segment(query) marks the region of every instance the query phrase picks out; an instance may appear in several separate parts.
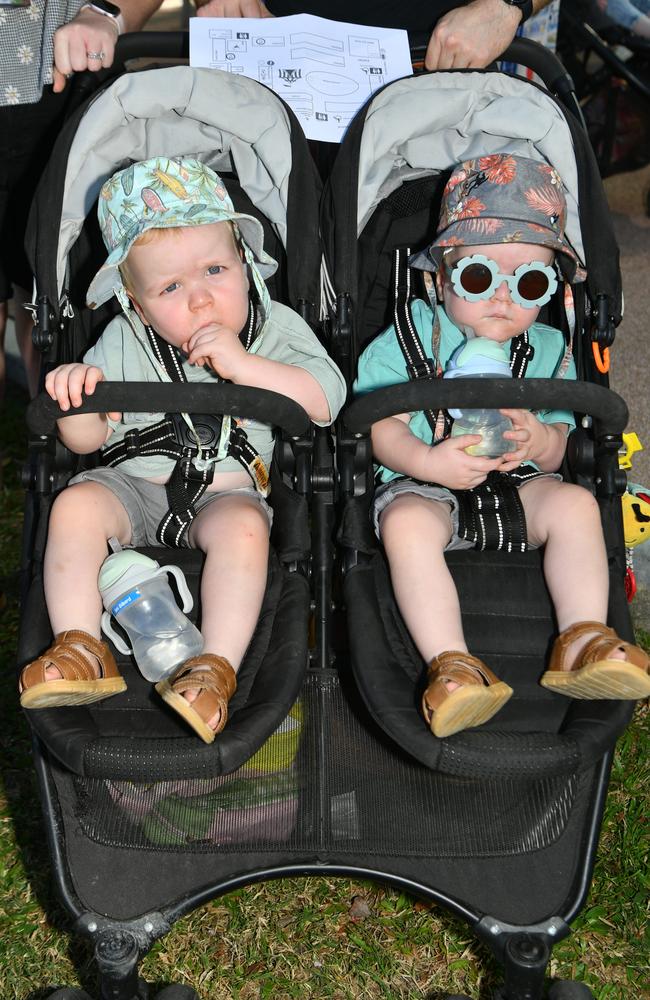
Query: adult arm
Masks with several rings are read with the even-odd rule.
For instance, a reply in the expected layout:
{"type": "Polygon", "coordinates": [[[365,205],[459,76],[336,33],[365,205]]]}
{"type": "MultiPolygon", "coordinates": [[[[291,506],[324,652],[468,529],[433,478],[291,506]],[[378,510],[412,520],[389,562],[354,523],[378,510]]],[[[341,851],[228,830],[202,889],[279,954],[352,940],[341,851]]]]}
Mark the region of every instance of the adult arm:
{"type": "Polygon", "coordinates": [[[53,90],[58,93],[65,88],[67,76],[85,70],[96,71],[112,66],[118,34],[140,30],[161,4],[163,0],[119,0],[122,20],[121,25],[114,19],[90,9],[81,9],[74,18],[55,32],[54,41],[53,90]],[[91,58],[92,53],[101,54],[101,58],[91,58]]]}
{"type": "Polygon", "coordinates": [[[228,17],[257,18],[274,16],[266,7],[263,0],[196,0],[197,16],[214,17],[228,17]]]}
{"type": "MultiPolygon", "coordinates": [[[[467,5],[451,10],[438,21],[432,33],[425,58],[425,67],[429,70],[441,70],[465,68],[479,68],[487,66],[501,55],[513,39],[521,21],[521,12],[517,7],[509,5],[503,0],[475,0],[467,5]]],[[[533,0],[533,13],[537,13],[549,4],[552,0],[533,0]]]]}

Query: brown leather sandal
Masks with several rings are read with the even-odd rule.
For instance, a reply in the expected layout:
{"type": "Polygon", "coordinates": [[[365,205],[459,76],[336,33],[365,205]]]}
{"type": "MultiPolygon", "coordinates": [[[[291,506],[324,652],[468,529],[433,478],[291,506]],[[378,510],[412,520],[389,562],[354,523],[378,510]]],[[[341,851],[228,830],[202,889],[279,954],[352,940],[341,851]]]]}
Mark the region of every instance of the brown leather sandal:
{"type": "Polygon", "coordinates": [[[168,705],[180,714],[206,743],[212,743],[217,733],[221,732],[227,722],[229,701],[236,689],[236,675],[229,661],[223,657],[207,653],[203,653],[186,661],[171,679],[162,680],[155,685],[157,691],[168,705]],[[193,702],[189,702],[182,694],[187,691],[196,691],[200,692],[193,702]],[[208,725],[208,720],[218,713],[220,717],[215,730],[208,725]]]}
{"type": "Polygon", "coordinates": [[[126,690],[126,683],[119,673],[116,663],[108,645],[82,630],[68,630],[57,635],[53,644],[45,653],[22,670],[19,681],[20,698],[21,706],[27,709],[48,708],[70,705],[75,706],[92,703],[126,690]],[[61,674],[61,679],[48,679],[45,674],[48,667],[55,667],[61,674]],[[99,663],[100,676],[96,675],[95,657],[99,663]],[[90,660],[77,646],[91,654],[90,660]]]}
{"type": "Polygon", "coordinates": [[[429,682],[422,699],[423,714],[433,734],[439,737],[444,737],[465,729],[479,725],[492,717],[512,695],[512,690],[506,683],[501,681],[478,659],[463,651],[446,651],[431,660],[428,673],[429,682]],[[446,681],[456,682],[459,687],[450,692],[446,681]]]}
{"type": "Polygon", "coordinates": [[[614,630],[599,622],[588,621],[572,624],[558,636],[553,647],[549,667],[540,680],[542,686],[577,699],[640,699],[650,695],[650,657],[640,648],[619,638],[614,630]],[[586,634],[594,635],[580,651],[573,663],[568,663],[568,650],[571,644],[586,634]],[[610,658],[614,650],[621,650],[627,658],[623,660],[610,658]]]}

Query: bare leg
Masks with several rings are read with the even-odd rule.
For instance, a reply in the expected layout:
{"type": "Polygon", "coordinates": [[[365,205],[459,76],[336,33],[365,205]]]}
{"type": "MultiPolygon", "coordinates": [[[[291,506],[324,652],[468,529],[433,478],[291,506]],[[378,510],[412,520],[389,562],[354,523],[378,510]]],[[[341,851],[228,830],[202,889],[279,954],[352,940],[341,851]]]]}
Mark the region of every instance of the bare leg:
{"type": "Polygon", "coordinates": [[[471,726],[479,725],[491,718],[511,696],[512,690],[497,678],[479,661],[469,655],[463,632],[458,594],[444,558],[444,550],[451,536],[452,524],[449,504],[426,499],[413,494],[402,494],[381,515],[380,528],[390,566],[394,593],[406,625],[423,659],[429,664],[428,683],[422,702],[423,716],[435,736],[443,737],[471,726]]]}
{"type": "MultiPolygon", "coordinates": [[[[116,536],[121,544],[128,544],[131,537],[130,521],[121,502],[102,484],[91,482],[81,482],[66,488],[55,501],[50,518],[44,565],[44,582],[46,601],[53,634],[72,629],[80,629],[99,639],[102,604],[97,585],[99,569],[107,554],[107,542],[110,537],[116,536]]],[[[60,673],[54,668],[48,668],[48,675],[55,679],[60,673]]]]}
{"type": "MultiPolygon", "coordinates": [[[[520,494],[526,517],[529,541],[539,546],[545,545],[544,562],[544,574],[553,601],[560,633],[575,622],[594,621],[606,623],[608,603],[609,578],[606,553],[597,503],[588,491],[579,486],[545,478],[533,481],[521,487],[520,494]]],[[[570,651],[575,656],[592,636],[588,635],[576,641],[570,651]]]]}
{"type": "Polygon", "coordinates": [[[257,624],[266,585],[269,542],[269,530],[267,517],[255,500],[243,497],[229,496],[212,503],[198,514],[190,529],[190,544],[206,553],[201,582],[202,630],[205,651],[226,657],[237,672],[257,624]]]}
{"type": "MultiPolygon", "coordinates": [[[[205,552],[206,558],[201,581],[202,631],[205,652],[225,657],[237,673],[257,624],[266,586],[269,544],[269,529],[267,517],[255,500],[244,497],[228,496],[214,502],[199,512],[190,529],[189,543],[205,552]]],[[[184,694],[191,703],[196,697],[198,692],[188,691],[184,694]]],[[[207,721],[210,727],[215,728],[219,720],[218,715],[207,721]]]]}
{"type": "Polygon", "coordinates": [[[423,659],[427,662],[444,651],[452,650],[467,651],[463,632],[457,592],[443,554],[452,532],[451,514],[448,504],[429,500],[407,492],[395,499],[381,515],[380,524],[381,536],[389,563],[393,588],[398,606],[409,632],[423,659]]]}
{"type": "Polygon", "coordinates": [[[31,301],[31,293],[20,287],[14,287],[14,309],[16,338],[25,369],[28,391],[31,399],[37,394],[39,389],[39,379],[41,356],[34,346],[32,341],[33,323],[31,313],[24,308],[25,303],[31,301]]]}

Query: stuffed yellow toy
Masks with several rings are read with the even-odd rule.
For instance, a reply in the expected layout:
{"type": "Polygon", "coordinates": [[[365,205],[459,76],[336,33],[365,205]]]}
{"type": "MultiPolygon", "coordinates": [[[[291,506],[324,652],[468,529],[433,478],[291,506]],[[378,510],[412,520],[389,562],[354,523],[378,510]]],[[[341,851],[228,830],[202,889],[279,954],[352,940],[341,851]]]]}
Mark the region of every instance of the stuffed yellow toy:
{"type": "MultiPolygon", "coordinates": [[[[625,585],[628,601],[632,601],[637,589],[633,566],[632,549],[650,538],[650,490],[641,485],[628,481],[626,490],[621,499],[626,556],[626,574],[625,585]]],[[[623,434],[625,452],[619,458],[619,464],[622,469],[629,470],[632,466],[633,454],[644,449],[635,433],[623,434]]]]}

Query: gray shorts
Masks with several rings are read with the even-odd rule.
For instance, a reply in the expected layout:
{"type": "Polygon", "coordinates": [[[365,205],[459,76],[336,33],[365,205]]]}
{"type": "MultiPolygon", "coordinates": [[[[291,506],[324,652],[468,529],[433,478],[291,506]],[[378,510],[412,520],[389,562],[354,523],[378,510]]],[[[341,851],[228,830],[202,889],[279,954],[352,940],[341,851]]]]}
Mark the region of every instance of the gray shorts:
{"type": "MultiPolygon", "coordinates": [[[[114,468],[101,467],[85,471],[70,479],[68,486],[83,482],[97,482],[109,489],[118,499],[126,511],[131,524],[132,536],[129,544],[134,547],[146,545],[151,546],[161,545],[156,536],[156,531],[160,522],[169,509],[164,484],[152,483],[144,479],[129,476],[114,468]]],[[[232,496],[247,497],[258,502],[267,517],[270,529],[274,512],[252,485],[218,492],[205,492],[195,504],[197,513],[206,506],[225,497],[232,496]]],[[[192,547],[188,540],[189,530],[183,536],[180,547],[192,547]]]]}
{"type": "MultiPolygon", "coordinates": [[[[452,530],[451,537],[444,550],[446,551],[474,548],[474,543],[458,536],[459,520],[458,512],[459,508],[458,500],[452,492],[445,487],[417,482],[407,477],[387,482],[378,487],[375,493],[372,509],[373,524],[377,537],[381,538],[379,522],[381,514],[397,497],[406,493],[414,494],[436,502],[447,503],[450,509],[452,530]]],[[[554,473],[542,474],[538,478],[547,477],[561,479],[560,475],[554,473]]],[[[528,548],[533,549],[538,547],[528,542],[528,548]]],[[[519,486],[523,486],[526,481],[522,481],[519,486]]]]}
{"type": "Polygon", "coordinates": [[[378,487],[376,491],[372,508],[372,514],[374,527],[377,537],[381,538],[379,522],[381,513],[398,497],[407,493],[414,494],[436,502],[447,503],[450,509],[452,528],[452,535],[444,551],[474,548],[473,542],[458,537],[458,511],[459,507],[457,499],[451,491],[444,487],[416,482],[408,478],[404,478],[387,482],[378,487]]]}

